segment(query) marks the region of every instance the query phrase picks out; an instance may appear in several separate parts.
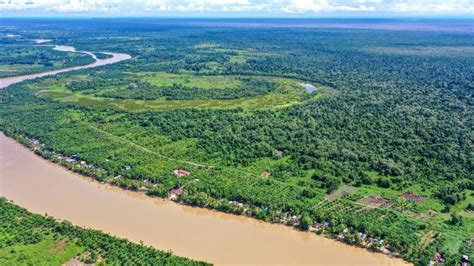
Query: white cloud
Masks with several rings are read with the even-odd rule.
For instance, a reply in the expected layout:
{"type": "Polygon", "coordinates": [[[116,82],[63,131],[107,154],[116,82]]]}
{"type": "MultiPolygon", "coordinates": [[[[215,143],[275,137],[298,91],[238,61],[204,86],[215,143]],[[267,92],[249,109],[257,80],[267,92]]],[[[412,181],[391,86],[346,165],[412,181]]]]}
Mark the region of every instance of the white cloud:
{"type": "Polygon", "coordinates": [[[347,12],[355,13],[366,12],[403,13],[465,13],[474,12],[474,0],[0,0],[0,13],[6,13],[14,11],[20,14],[24,12],[35,13],[80,13],[131,14],[176,14],[235,13],[256,12],[275,15],[292,13],[297,14],[309,14],[347,12]]]}
{"type": "Polygon", "coordinates": [[[0,11],[17,10],[26,10],[51,11],[55,11],[61,13],[75,12],[79,13],[86,12],[107,12],[120,5],[121,0],[30,0],[26,1],[18,0],[10,0],[8,1],[4,1],[3,4],[0,1],[0,11]]]}
{"type": "Polygon", "coordinates": [[[437,13],[452,13],[461,12],[465,13],[474,12],[474,0],[427,0],[409,1],[403,0],[401,1],[394,1],[391,5],[387,6],[388,11],[398,12],[407,13],[405,12],[414,13],[418,12],[437,13]]]}
{"type": "Polygon", "coordinates": [[[287,6],[281,8],[281,11],[285,13],[313,13],[326,12],[349,11],[375,11],[377,7],[365,5],[368,3],[371,1],[365,0],[354,1],[352,5],[344,3],[344,4],[335,1],[331,2],[327,0],[291,0],[287,6]]]}

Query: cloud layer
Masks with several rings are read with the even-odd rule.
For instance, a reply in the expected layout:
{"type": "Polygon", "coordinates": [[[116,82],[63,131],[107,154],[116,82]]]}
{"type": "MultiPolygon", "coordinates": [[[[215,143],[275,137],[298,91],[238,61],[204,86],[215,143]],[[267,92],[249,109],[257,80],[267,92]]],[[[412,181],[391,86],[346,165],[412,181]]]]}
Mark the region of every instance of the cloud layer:
{"type": "Polygon", "coordinates": [[[272,0],[148,0],[0,0],[0,13],[9,14],[7,13],[35,15],[35,13],[39,16],[43,14],[92,14],[115,15],[195,15],[218,14],[223,15],[230,14],[293,15],[303,14],[308,15],[315,14],[335,14],[339,13],[346,14],[362,13],[427,14],[474,14],[474,0],[272,0]]]}

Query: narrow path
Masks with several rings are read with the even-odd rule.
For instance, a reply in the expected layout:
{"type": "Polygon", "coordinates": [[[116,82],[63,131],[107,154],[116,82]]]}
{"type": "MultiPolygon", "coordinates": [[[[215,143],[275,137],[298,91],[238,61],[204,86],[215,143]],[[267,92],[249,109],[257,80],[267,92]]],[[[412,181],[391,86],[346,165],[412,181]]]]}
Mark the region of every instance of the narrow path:
{"type": "Polygon", "coordinates": [[[215,166],[198,163],[190,161],[181,160],[167,156],[151,150],[132,141],[123,138],[113,134],[104,130],[88,124],[82,123],[85,126],[93,130],[97,131],[106,135],[111,138],[116,140],[122,143],[128,144],[134,147],[147,153],[151,153],[152,154],[168,160],[192,165],[200,167],[215,168],[215,166]]]}

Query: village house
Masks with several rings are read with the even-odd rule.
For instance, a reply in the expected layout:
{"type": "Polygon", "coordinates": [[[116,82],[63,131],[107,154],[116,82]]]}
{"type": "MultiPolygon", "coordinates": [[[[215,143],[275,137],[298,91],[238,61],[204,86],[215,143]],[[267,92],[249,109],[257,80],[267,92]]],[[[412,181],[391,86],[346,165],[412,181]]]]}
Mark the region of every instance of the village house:
{"type": "Polygon", "coordinates": [[[27,138],[27,139],[32,145],[34,150],[38,150],[43,148],[45,145],[40,143],[40,141],[36,139],[32,138],[27,138]]]}
{"type": "Polygon", "coordinates": [[[177,169],[172,172],[177,176],[180,177],[186,176],[191,174],[192,173],[188,171],[183,169],[177,169]]]}
{"type": "Polygon", "coordinates": [[[271,174],[271,173],[267,171],[263,171],[261,174],[261,177],[264,178],[268,178],[271,174]]]}
{"type": "Polygon", "coordinates": [[[173,189],[168,193],[168,198],[171,200],[177,200],[180,195],[182,194],[183,190],[183,186],[180,186],[180,187],[173,189]]]}
{"type": "Polygon", "coordinates": [[[65,157],[66,159],[65,158],[66,162],[73,163],[77,162],[77,160],[73,158],[65,157]]]}
{"type": "Polygon", "coordinates": [[[245,205],[243,203],[236,201],[229,201],[230,204],[235,205],[239,207],[243,207],[245,205]]]}
{"type": "Polygon", "coordinates": [[[434,259],[434,262],[439,263],[441,263],[443,260],[441,254],[438,252],[436,252],[433,259],[434,259]]]}
{"type": "Polygon", "coordinates": [[[363,233],[359,233],[359,235],[361,238],[362,239],[365,241],[367,238],[367,234],[363,233]]]}

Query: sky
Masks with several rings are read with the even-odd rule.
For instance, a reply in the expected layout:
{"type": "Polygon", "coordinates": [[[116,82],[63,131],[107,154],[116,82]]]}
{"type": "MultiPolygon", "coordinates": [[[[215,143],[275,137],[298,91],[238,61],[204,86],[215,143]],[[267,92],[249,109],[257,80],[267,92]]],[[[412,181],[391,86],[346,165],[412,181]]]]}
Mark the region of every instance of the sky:
{"type": "Polygon", "coordinates": [[[474,17],[474,0],[272,0],[143,0],[0,0],[0,16],[33,16],[37,17],[48,16],[131,16],[184,17],[313,17],[336,16],[375,16],[379,17],[388,16],[470,16],[474,17]]]}

